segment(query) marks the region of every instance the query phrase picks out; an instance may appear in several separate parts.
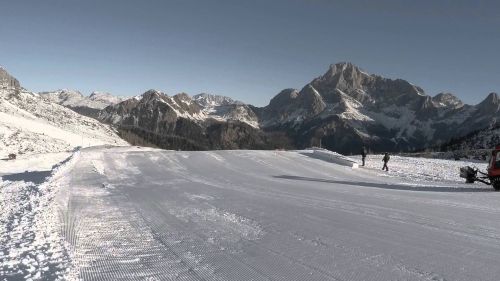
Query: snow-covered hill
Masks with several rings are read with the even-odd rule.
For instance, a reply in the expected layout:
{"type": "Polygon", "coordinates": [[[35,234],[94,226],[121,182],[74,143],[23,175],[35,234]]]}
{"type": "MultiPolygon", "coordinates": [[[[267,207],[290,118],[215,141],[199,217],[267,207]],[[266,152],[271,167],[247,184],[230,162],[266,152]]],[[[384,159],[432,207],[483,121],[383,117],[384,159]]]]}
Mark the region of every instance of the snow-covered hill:
{"type": "Polygon", "coordinates": [[[5,158],[9,153],[26,154],[70,150],[78,146],[88,146],[106,144],[127,145],[109,125],[103,124],[96,120],[79,114],[68,108],[46,99],[35,93],[29,92],[18,87],[17,89],[0,89],[0,158],[5,158]]]}

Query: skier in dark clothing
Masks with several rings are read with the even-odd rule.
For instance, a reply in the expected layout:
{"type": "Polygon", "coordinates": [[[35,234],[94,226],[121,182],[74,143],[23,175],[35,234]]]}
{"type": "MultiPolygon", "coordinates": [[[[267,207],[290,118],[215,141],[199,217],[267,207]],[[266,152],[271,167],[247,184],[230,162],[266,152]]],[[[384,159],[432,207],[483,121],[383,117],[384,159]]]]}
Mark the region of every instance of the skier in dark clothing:
{"type": "Polygon", "coordinates": [[[362,161],[362,166],[365,166],[365,161],[367,153],[366,149],[367,148],[363,146],[361,153],[362,161]]]}
{"type": "Polygon", "coordinates": [[[384,163],[382,170],[390,171],[389,170],[389,169],[387,165],[387,164],[390,159],[390,157],[388,153],[385,153],[385,154],[382,160],[384,163]]]}

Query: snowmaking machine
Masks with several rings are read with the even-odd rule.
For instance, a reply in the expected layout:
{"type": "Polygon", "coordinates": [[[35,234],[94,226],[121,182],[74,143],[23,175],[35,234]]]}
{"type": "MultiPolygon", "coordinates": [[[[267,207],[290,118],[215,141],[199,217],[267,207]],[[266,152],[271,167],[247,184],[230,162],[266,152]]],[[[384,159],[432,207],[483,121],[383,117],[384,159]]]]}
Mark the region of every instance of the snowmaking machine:
{"type": "Polygon", "coordinates": [[[500,191],[500,144],[492,152],[490,158],[487,170],[486,172],[481,172],[478,168],[467,166],[460,168],[460,177],[465,178],[467,183],[473,183],[477,181],[484,183],[488,185],[492,185],[496,191],[500,191]]]}

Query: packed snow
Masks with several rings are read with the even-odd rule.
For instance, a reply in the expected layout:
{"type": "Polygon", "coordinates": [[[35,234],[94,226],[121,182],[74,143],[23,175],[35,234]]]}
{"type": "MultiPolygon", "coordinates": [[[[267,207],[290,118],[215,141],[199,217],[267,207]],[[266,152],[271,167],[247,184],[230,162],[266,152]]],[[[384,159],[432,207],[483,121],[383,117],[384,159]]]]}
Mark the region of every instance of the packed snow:
{"type": "MultiPolygon", "coordinates": [[[[68,155],[64,163],[47,169],[50,160],[37,164],[47,177],[34,177],[28,182],[31,172],[25,172],[26,179],[19,178],[20,167],[14,167],[12,172],[3,167],[0,194],[3,198],[0,231],[0,280],[55,280],[229,280],[498,280],[500,253],[500,223],[495,217],[500,213],[499,194],[488,186],[480,184],[466,185],[457,175],[459,166],[470,164],[466,162],[392,156],[388,172],[381,172],[381,155],[368,155],[367,167],[353,168],[335,164],[315,157],[311,151],[213,151],[199,152],[167,151],[147,148],[102,146],[83,149],[68,155]]],[[[48,154],[54,163],[65,158],[59,154],[48,154]]]]}

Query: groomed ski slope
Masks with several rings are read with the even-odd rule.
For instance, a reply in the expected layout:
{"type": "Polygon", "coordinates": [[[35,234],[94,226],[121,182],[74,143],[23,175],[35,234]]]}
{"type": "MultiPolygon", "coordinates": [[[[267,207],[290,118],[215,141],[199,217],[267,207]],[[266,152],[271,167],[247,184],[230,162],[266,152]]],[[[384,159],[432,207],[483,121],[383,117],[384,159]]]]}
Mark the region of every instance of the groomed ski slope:
{"type": "Polygon", "coordinates": [[[370,168],[351,169],[310,157],[307,151],[290,152],[258,151],[181,152],[122,147],[118,148],[89,148],[83,150],[73,165],[58,182],[59,192],[55,198],[59,211],[62,237],[65,241],[71,266],[67,265],[66,278],[88,280],[497,280],[500,275],[500,194],[486,186],[462,184],[452,179],[444,181],[416,181],[393,174],[370,168]]]}

